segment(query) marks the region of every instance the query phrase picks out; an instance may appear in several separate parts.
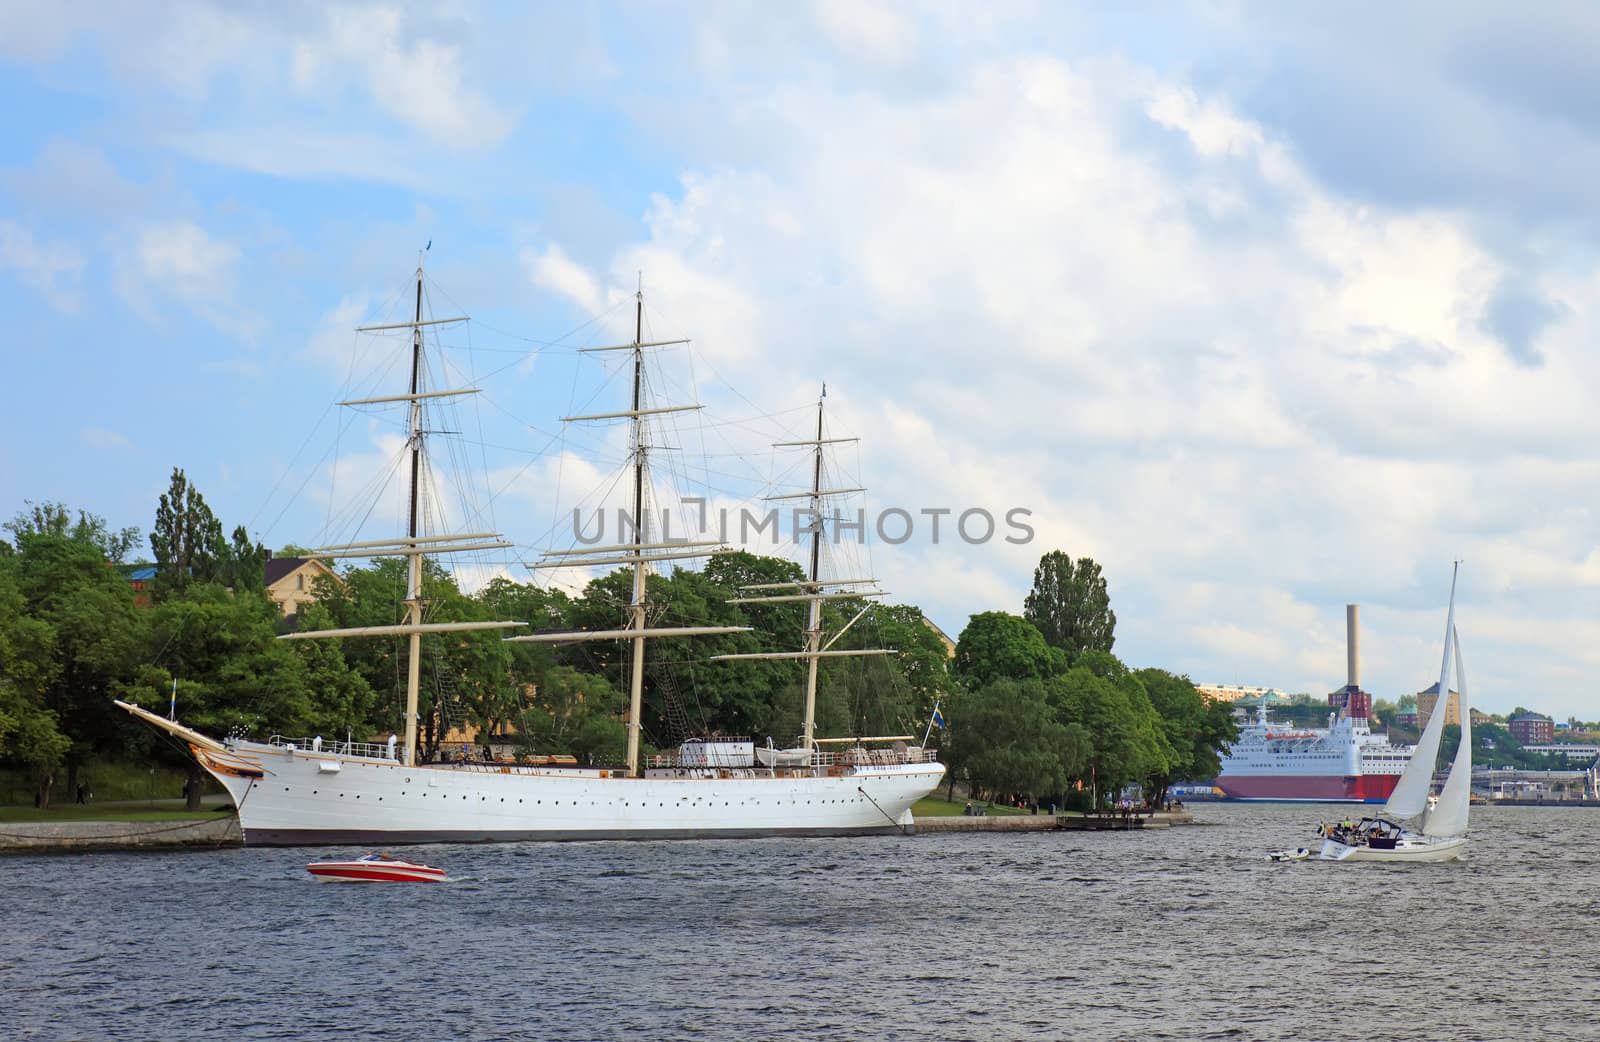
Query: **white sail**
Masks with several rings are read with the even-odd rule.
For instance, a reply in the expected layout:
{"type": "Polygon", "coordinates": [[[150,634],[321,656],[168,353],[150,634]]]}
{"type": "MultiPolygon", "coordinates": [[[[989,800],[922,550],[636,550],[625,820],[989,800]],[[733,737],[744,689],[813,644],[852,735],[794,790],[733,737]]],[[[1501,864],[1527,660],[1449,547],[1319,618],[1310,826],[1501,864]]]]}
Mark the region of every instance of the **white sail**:
{"type": "Polygon", "coordinates": [[[1406,767],[1383,809],[1383,816],[1400,820],[1413,818],[1423,813],[1426,808],[1448,705],[1452,641],[1454,631],[1453,614],[1456,577],[1453,571],[1443,656],[1438,691],[1438,697],[1428,723],[1406,767]]]}
{"type": "Polygon", "coordinates": [[[1460,701],[1461,729],[1460,745],[1436,807],[1428,816],[1423,831],[1427,836],[1463,836],[1467,834],[1472,766],[1470,719],[1467,688],[1459,644],[1459,636],[1453,632],[1455,648],[1455,668],[1460,701]]]}

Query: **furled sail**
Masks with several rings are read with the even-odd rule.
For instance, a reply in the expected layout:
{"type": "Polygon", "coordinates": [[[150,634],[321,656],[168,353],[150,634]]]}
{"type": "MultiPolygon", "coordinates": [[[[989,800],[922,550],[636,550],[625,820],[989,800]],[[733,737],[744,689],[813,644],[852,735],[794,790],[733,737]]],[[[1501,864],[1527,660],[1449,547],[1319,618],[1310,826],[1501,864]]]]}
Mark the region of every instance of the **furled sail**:
{"type": "Polygon", "coordinates": [[[1455,668],[1460,701],[1461,723],[1461,742],[1437,806],[1428,816],[1423,831],[1427,836],[1464,836],[1467,832],[1472,766],[1470,716],[1466,681],[1459,644],[1459,636],[1452,631],[1455,647],[1455,668]]]}
{"type": "Polygon", "coordinates": [[[1453,571],[1444,647],[1437,700],[1427,726],[1401,776],[1383,809],[1383,816],[1393,819],[1410,819],[1422,814],[1426,808],[1448,705],[1453,630],[1455,575],[1453,571]]]}

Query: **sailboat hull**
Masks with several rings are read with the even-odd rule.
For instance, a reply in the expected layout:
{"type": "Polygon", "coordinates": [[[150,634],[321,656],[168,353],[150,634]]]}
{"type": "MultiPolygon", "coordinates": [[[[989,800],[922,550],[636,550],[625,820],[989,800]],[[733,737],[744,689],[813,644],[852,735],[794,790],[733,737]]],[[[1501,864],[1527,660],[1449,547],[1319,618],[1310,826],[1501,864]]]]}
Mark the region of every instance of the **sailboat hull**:
{"type": "Polygon", "coordinates": [[[282,747],[241,742],[230,744],[227,758],[196,749],[201,764],[228,789],[237,808],[245,844],[255,846],[621,839],[656,839],[866,834],[914,831],[911,805],[939,784],[945,769],[936,762],[852,766],[786,774],[763,770],[674,772],[674,776],[631,778],[613,776],[611,771],[470,764],[406,766],[393,761],[286,750],[282,747]]]}
{"type": "Polygon", "coordinates": [[[1448,837],[1434,838],[1407,834],[1391,849],[1347,845],[1331,838],[1325,839],[1319,856],[1321,860],[1419,863],[1448,861],[1463,857],[1467,843],[1467,837],[1448,837]]]}

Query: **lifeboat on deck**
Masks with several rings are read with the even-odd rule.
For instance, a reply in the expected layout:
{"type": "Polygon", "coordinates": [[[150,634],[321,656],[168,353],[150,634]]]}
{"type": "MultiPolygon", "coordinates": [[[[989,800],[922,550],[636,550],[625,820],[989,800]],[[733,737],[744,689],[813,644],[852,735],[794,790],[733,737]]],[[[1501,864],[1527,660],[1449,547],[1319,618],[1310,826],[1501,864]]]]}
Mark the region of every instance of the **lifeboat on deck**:
{"type": "Polygon", "coordinates": [[[318,862],[307,864],[307,870],[320,882],[443,882],[447,876],[444,870],[421,864],[398,860],[386,855],[369,853],[354,861],[344,862],[318,862]]]}

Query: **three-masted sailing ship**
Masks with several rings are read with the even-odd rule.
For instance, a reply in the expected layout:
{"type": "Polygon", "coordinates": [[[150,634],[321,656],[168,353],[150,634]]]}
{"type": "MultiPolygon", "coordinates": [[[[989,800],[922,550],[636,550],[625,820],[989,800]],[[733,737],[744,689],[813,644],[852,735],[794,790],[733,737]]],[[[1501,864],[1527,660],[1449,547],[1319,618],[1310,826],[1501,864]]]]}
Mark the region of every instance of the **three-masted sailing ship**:
{"type": "MultiPolygon", "coordinates": [[[[216,739],[135,705],[117,702],[123,709],[179,739],[232,797],[246,845],[409,843],[559,839],[733,837],[911,832],[912,804],[937,786],[945,768],[909,736],[821,740],[814,735],[818,662],[827,657],[885,653],[880,650],[834,649],[822,643],[822,601],[875,595],[867,580],[819,578],[821,521],[812,530],[809,577],[801,582],[742,589],[741,603],[805,600],[809,605],[805,648],[740,656],[800,659],[807,663],[806,705],[798,747],[757,750],[751,739],[719,737],[686,741],[672,754],[640,764],[640,726],[646,643],[651,639],[739,632],[744,626],[649,626],[646,575],[661,562],[708,557],[728,549],[715,542],[650,542],[645,513],[648,458],[647,417],[698,408],[694,405],[649,406],[643,399],[645,353],[679,341],[644,341],[642,295],[637,297],[633,342],[585,351],[629,353],[634,371],[629,409],[564,419],[568,422],[629,421],[632,539],[618,545],[548,551],[535,567],[627,566],[633,575],[626,624],[619,629],[513,635],[506,640],[535,642],[620,641],[630,645],[626,765],[616,767],[518,763],[420,762],[417,755],[419,668],[423,635],[522,627],[524,622],[425,622],[421,564],[427,555],[511,547],[498,533],[420,535],[419,481],[426,471],[424,405],[435,399],[473,393],[473,389],[426,389],[423,356],[427,327],[462,320],[423,318],[423,271],[418,265],[416,314],[410,323],[363,327],[360,331],[411,330],[411,378],[405,394],[341,402],[350,406],[401,402],[409,409],[409,507],[405,536],[322,547],[311,556],[328,559],[400,556],[407,560],[406,619],[395,625],[295,632],[281,638],[293,640],[405,636],[409,646],[403,743],[324,742],[320,739],[216,739]]],[[[809,499],[814,519],[835,490],[822,488],[824,437],[820,400],[816,438],[796,444],[817,452],[812,489],[775,498],[809,499]]]]}

